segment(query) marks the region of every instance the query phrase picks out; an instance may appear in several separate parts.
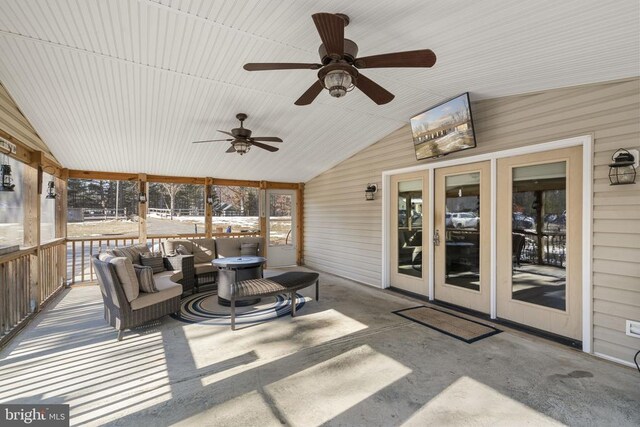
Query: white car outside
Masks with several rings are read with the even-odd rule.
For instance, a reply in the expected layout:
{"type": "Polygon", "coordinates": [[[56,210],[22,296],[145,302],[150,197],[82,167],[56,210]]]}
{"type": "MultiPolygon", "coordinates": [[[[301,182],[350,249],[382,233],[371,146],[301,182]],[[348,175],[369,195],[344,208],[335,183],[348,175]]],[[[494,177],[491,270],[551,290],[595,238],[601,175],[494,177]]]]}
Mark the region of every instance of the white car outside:
{"type": "Polygon", "coordinates": [[[455,228],[478,228],[479,217],[474,214],[470,212],[462,212],[458,213],[451,213],[451,225],[455,228]]]}

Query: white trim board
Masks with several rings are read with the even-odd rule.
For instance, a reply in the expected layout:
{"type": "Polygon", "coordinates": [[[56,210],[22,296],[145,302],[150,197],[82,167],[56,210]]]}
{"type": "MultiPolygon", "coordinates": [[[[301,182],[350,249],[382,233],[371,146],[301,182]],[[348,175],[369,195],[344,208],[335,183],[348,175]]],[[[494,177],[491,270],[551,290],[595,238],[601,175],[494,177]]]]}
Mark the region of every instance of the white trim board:
{"type": "MultiPolygon", "coordinates": [[[[390,218],[389,193],[388,189],[392,175],[421,171],[428,171],[430,179],[430,191],[429,202],[426,211],[431,213],[428,219],[429,228],[428,233],[428,242],[432,242],[433,236],[433,208],[434,204],[433,193],[434,188],[433,178],[435,169],[451,166],[487,161],[491,161],[491,225],[490,240],[492,260],[492,265],[490,273],[491,299],[490,317],[495,319],[497,312],[496,291],[497,291],[495,259],[497,254],[496,223],[496,215],[497,211],[496,196],[497,160],[502,158],[535,153],[577,146],[583,146],[583,215],[582,240],[583,244],[582,259],[582,351],[592,353],[593,330],[592,319],[592,291],[591,287],[592,269],[592,193],[593,155],[592,151],[593,135],[586,135],[565,139],[488,153],[452,160],[441,160],[419,165],[382,172],[383,192],[382,202],[383,210],[383,243],[382,254],[383,288],[389,287],[389,271],[390,254],[388,248],[390,239],[388,223],[390,218]]],[[[434,261],[433,257],[429,255],[429,299],[434,299],[433,280],[434,261]]]]}

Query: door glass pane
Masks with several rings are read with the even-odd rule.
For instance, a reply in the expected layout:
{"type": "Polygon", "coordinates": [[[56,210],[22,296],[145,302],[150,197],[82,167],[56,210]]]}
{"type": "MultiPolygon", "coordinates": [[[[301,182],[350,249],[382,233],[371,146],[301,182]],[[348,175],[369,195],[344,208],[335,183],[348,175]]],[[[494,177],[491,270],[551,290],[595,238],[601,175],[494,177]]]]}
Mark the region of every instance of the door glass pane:
{"type": "Polygon", "coordinates": [[[398,273],[416,277],[422,277],[422,235],[423,213],[422,186],[422,180],[418,179],[413,181],[406,181],[398,183],[398,200],[397,204],[398,216],[398,273]]]}
{"type": "Polygon", "coordinates": [[[274,246],[293,245],[292,216],[292,195],[286,194],[275,194],[271,193],[269,199],[269,245],[274,246]]]}
{"type": "Polygon", "coordinates": [[[479,228],[480,220],[479,216],[480,210],[480,172],[445,177],[446,193],[445,234],[446,247],[445,254],[445,280],[448,284],[478,291],[480,287],[480,260],[479,239],[480,235],[479,228]]]}
{"type": "Polygon", "coordinates": [[[554,163],[513,168],[512,229],[512,298],[518,300],[561,310],[566,310],[566,162],[554,163]]]}

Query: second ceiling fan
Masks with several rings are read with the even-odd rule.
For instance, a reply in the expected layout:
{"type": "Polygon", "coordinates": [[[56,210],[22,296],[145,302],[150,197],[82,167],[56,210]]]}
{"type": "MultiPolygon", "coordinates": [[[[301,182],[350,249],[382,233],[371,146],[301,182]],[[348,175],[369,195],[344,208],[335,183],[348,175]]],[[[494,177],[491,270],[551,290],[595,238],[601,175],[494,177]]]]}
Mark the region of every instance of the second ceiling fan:
{"type": "Polygon", "coordinates": [[[349,24],[349,16],[342,14],[318,13],[311,16],[322,41],[319,50],[321,63],[249,63],[244,65],[244,70],[253,71],[299,69],[307,69],[318,70],[318,79],[294,104],[299,105],[307,105],[314,101],[323,89],[327,89],[332,97],[341,97],[356,87],[371,99],[379,105],[389,103],[395,96],[376,83],[359,73],[358,69],[402,67],[432,67],[436,61],[436,55],[428,49],[391,53],[357,58],[358,48],[356,43],[344,37],[344,27],[349,24]]]}
{"type": "Polygon", "coordinates": [[[279,147],[274,147],[258,141],[271,142],[283,142],[281,138],[277,137],[252,137],[252,130],[243,127],[243,122],[248,118],[247,114],[240,113],[235,116],[240,122],[240,128],[234,128],[230,131],[217,130],[234,138],[210,140],[193,141],[194,144],[198,143],[219,142],[225,141],[231,143],[231,147],[227,149],[226,153],[232,153],[236,152],[242,155],[246,154],[250,149],[252,145],[266,150],[272,152],[278,151],[279,147]]]}

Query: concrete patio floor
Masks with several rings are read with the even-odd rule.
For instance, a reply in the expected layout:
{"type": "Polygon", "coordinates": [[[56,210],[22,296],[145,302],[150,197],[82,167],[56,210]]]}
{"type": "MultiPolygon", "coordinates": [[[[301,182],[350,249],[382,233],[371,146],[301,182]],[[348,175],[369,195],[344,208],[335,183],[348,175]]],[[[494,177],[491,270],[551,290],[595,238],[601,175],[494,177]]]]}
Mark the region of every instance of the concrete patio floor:
{"type": "MultiPolygon", "coordinates": [[[[483,425],[640,425],[640,373],[536,337],[508,330],[470,345],[393,314],[392,311],[424,303],[386,291],[378,290],[327,274],[321,274],[321,301],[308,301],[294,319],[286,317],[231,332],[229,327],[184,323],[168,317],[129,333],[118,343],[115,332],[102,319],[102,304],[98,286],[79,286],[65,291],[0,353],[0,403],[70,403],[72,425],[163,426],[167,425],[258,426],[281,425],[307,426],[326,425],[362,426],[483,425]]],[[[313,288],[301,293],[313,296],[313,288]]]]}

